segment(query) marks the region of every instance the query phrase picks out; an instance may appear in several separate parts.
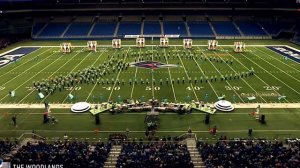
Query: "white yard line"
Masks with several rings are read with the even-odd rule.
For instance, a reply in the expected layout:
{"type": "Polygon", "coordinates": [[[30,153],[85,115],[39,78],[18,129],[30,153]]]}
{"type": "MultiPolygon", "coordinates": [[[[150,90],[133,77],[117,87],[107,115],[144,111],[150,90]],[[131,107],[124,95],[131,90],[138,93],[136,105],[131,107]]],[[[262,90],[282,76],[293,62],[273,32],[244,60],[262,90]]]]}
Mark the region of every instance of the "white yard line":
{"type": "Polygon", "coordinates": [[[258,54],[250,53],[256,56],[265,62],[279,70],[292,78],[297,81],[300,82],[300,80],[294,77],[287,73],[283,70],[279,68],[276,66],[275,66],[269,62],[257,55],[258,54]]]}
{"type": "MultiPolygon", "coordinates": [[[[151,87],[152,94],[152,98],[153,100],[155,95],[154,94],[154,88],[153,81],[154,77],[153,73],[154,75],[154,71],[155,70],[151,69],[151,81],[152,89],[151,87]]],[[[153,48],[153,44],[152,47],[152,51],[151,58],[153,62],[153,53],[154,55],[153,48]]]]}
{"type": "MultiPolygon", "coordinates": [[[[31,69],[38,65],[42,62],[44,61],[44,59],[40,61],[32,66],[21,73],[7,81],[3,84],[0,86],[4,86],[5,85],[16,78],[25,73],[31,69]]],[[[53,53],[51,54],[47,57],[45,58],[48,58],[52,56],[53,55],[55,54],[53,53]]]]}
{"type": "MultiPolygon", "coordinates": [[[[168,71],[170,79],[169,81],[171,82],[169,82],[171,85],[174,97],[175,102],[177,102],[177,100],[174,88],[173,83],[170,81],[172,81],[172,77],[170,72],[170,68],[168,66],[167,70],[168,68],[168,71]]],[[[168,62],[168,58],[167,60],[165,49],[164,50],[164,56],[166,60],[166,63],[169,64],[168,62]]]]}
{"type": "MultiPolygon", "coordinates": [[[[180,57],[179,55],[178,57],[184,69],[185,73],[188,78],[189,80],[190,78],[190,77],[187,72],[183,62],[181,58],[180,57]]],[[[191,88],[193,91],[195,95],[195,97],[199,103],[199,101],[198,97],[194,89],[194,87],[192,83],[190,83],[191,88]]],[[[176,47],[175,48],[176,50],[176,47]]]]}
{"type": "MultiPolygon", "coordinates": [[[[52,48],[50,48],[46,50],[34,57],[34,58],[30,59],[27,61],[21,64],[20,64],[12,69],[8,71],[1,75],[0,74],[0,78],[5,75],[9,73],[17,68],[18,68],[27,63],[31,61],[35,58],[45,53],[46,52],[52,48]]],[[[21,57],[21,59],[35,52],[36,51],[40,50],[38,49],[30,53],[25,56],[21,57]]],[[[1,66],[0,70],[2,68],[1,66]]]]}
{"type": "MultiPolygon", "coordinates": [[[[132,99],[135,85],[135,81],[134,80],[133,85],[131,91],[130,99],[131,98],[132,99]]],[[[135,76],[134,74],[134,79],[136,79],[138,68],[139,67],[136,67],[135,76]]],[[[139,61],[141,54],[141,48],[140,48],[138,60],[136,61],[139,61]]]]}
{"type": "MultiPolygon", "coordinates": [[[[209,61],[210,63],[221,76],[222,76],[222,73],[218,70],[219,69],[215,67],[215,66],[204,53],[203,54],[207,59],[208,63],[209,61]]],[[[235,90],[236,89],[232,89],[234,93],[238,96],[243,103],[246,103],[244,101],[240,96],[235,90]]],[[[232,88],[233,88],[231,84],[226,80],[224,81],[232,88]]]]}
{"type": "MultiPolygon", "coordinates": [[[[97,82],[99,81],[96,81],[92,89],[89,93],[89,94],[86,99],[85,101],[88,101],[89,98],[97,85],[97,82]]],[[[97,59],[92,65],[93,67],[95,64],[103,54],[105,52],[102,52],[100,56],[99,55],[97,59]]],[[[116,52],[116,49],[113,55],[110,59],[109,61],[113,58],[116,52]]],[[[71,94],[74,89],[73,88],[69,94],[71,94]]],[[[76,86],[74,88],[78,85],[76,83],[76,86]]]]}
{"type": "MultiPolygon", "coordinates": [[[[244,79],[245,78],[241,78],[245,84],[249,86],[255,93],[259,93],[244,79]]],[[[261,98],[266,104],[267,102],[263,97],[259,95],[260,99],[261,98]]],[[[237,73],[232,67],[227,64],[226,65],[236,73],[237,73]]],[[[219,53],[218,55],[215,51],[214,53],[222,60],[223,60],[224,63],[224,61],[219,55],[219,53]]]]}
{"type": "Polygon", "coordinates": [[[245,55],[241,53],[241,55],[242,55],[246,58],[262,69],[269,74],[279,81],[286,86],[292,90],[299,95],[300,95],[300,93],[296,90],[288,85],[286,83],[279,79],[275,76],[266,70],[266,69],[259,65],[255,62],[248,58],[247,57],[246,55],[245,57],[245,55]]]}
{"type": "MultiPolygon", "coordinates": [[[[237,59],[232,55],[228,52],[227,52],[230,56],[238,62],[240,63],[238,64],[240,64],[244,67],[249,70],[246,66],[237,59]]],[[[271,86],[267,83],[256,74],[253,75],[256,77],[267,86],[271,86]]],[[[279,95],[280,95],[276,90],[272,90],[279,95]]],[[[285,100],[288,102],[289,102],[286,98],[285,100]]]]}
{"type": "MultiPolygon", "coordinates": [[[[80,53],[76,53],[70,60],[69,58],[67,62],[66,62],[55,71],[56,72],[51,73],[51,75],[46,78],[48,78],[52,76],[62,68],[69,62],[75,58],[75,56],[79,54],[80,53]]],[[[32,90],[32,91],[28,93],[25,97],[21,99],[18,103],[20,103],[29,96],[29,95],[33,92],[37,90],[32,90]]],[[[46,95],[44,99],[42,101],[46,99],[49,95],[50,94],[46,95]]],[[[56,62],[57,60],[61,60],[59,58],[53,61],[56,62]]],[[[43,71],[38,72],[40,73],[43,71]]]]}
{"type": "MultiPolygon", "coordinates": [[[[256,48],[254,48],[261,52],[267,55],[280,62],[293,69],[297,71],[298,72],[300,72],[300,70],[297,69],[291,66],[283,61],[279,60],[281,59],[276,58],[276,55],[275,57],[272,55],[267,53],[260,49],[256,48]]],[[[278,53],[277,53],[274,51],[268,48],[266,48],[270,51],[271,51],[277,55],[282,55],[278,53]]]]}
{"type": "MultiPolygon", "coordinates": [[[[114,90],[113,87],[114,89],[117,82],[114,82],[114,84],[112,88],[109,96],[107,102],[111,99],[112,94],[114,90]]],[[[126,53],[125,57],[123,61],[125,62],[126,59],[128,55],[128,53],[130,49],[130,47],[129,47],[126,53]]],[[[122,69],[120,69],[117,75],[116,81],[117,80],[119,79],[119,76],[122,71],[122,69]]]]}

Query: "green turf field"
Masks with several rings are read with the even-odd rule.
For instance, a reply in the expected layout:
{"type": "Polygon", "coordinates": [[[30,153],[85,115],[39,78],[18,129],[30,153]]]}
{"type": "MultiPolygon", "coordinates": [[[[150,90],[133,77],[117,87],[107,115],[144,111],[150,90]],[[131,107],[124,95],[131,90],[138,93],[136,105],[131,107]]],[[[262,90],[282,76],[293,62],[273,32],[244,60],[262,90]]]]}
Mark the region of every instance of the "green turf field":
{"type": "MultiPolygon", "coordinates": [[[[109,47],[99,47],[97,52],[90,52],[84,47],[74,47],[71,54],[62,54],[57,46],[61,42],[33,41],[25,41],[13,45],[5,50],[9,50],[19,46],[44,46],[19,60],[0,69],[0,104],[25,104],[50,102],[50,104],[71,103],[82,101],[93,103],[105,102],[109,100],[118,101],[130,98],[147,100],[152,98],[172,102],[188,102],[193,100],[197,101],[214,102],[224,94],[227,100],[237,103],[300,103],[300,71],[299,64],[291,60],[286,60],[280,55],[262,46],[248,46],[246,53],[235,53],[232,46],[220,46],[218,51],[208,51],[206,46],[198,46],[186,51],[182,46],[172,46],[168,48],[161,48],[154,46],[148,46],[142,49],[131,46],[124,47],[120,50],[116,50],[109,47]],[[42,99],[38,98],[38,92],[33,86],[33,82],[58,76],[66,76],[74,72],[80,71],[90,66],[98,66],[113,59],[122,60],[129,63],[142,60],[155,61],[162,63],[178,65],[180,67],[162,68],[153,70],[142,68],[130,67],[126,70],[117,71],[103,77],[104,81],[108,80],[110,84],[84,83],[64,88],[60,93],[57,89],[53,95],[47,95],[42,99]],[[237,79],[228,79],[232,75],[245,73],[252,69],[256,72],[253,75],[237,79]],[[126,82],[123,84],[111,83],[112,79],[126,82]],[[10,97],[7,92],[15,90],[15,97],[10,97]],[[227,76],[227,80],[220,81],[222,75],[227,76]],[[75,96],[71,101],[68,97],[69,93],[75,96]],[[147,57],[145,52],[159,54],[151,54],[147,57]],[[194,53],[194,57],[188,57],[190,53],[194,53]],[[247,100],[254,95],[255,100],[247,100]],[[279,101],[279,96],[287,96],[279,101]],[[141,85],[141,78],[145,83],[141,85]],[[148,78],[149,84],[145,84],[148,78]],[[133,56],[134,52],[138,56],[133,56]]],[[[200,113],[193,113],[189,115],[161,114],[158,135],[179,135],[185,132],[189,126],[201,137],[212,137],[207,133],[209,126],[216,125],[223,134],[232,137],[246,137],[248,128],[254,128],[254,136],[274,138],[279,137],[299,137],[299,109],[263,109],[261,113],[266,113],[267,119],[267,125],[261,125],[248,114],[255,109],[237,109],[232,114],[218,113],[213,116],[211,125],[204,125],[203,121],[204,115],[200,113]]],[[[96,127],[94,123],[94,119],[91,114],[75,115],[65,109],[53,109],[53,113],[60,122],[56,125],[42,125],[42,109],[0,109],[0,137],[15,137],[34,129],[43,136],[52,137],[62,136],[66,131],[74,137],[100,137],[93,132],[96,127]],[[10,124],[12,114],[18,114],[18,127],[14,128],[10,124]]],[[[145,129],[144,120],[145,114],[126,114],[112,115],[104,113],[101,117],[100,136],[105,138],[109,132],[123,131],[129,127],[132,137],[141,137],[145,129]]],[[[266,40],[256,41],[247,40],[245,44],[260,45],[289,45],[298,49],[300,48],[285,41],[266,40]]],[[[84,46],[87,42],[73,41],[73,46],[80,45],[84,46]]],[[[205,45],[207,41],[194,41],[193,44],[200,45],[205,45]]],[[[220,44],[233,44],[232,40],[218,42],[220,44]]],[[[171,42],[171,44],[182,44],[181,40],[171,42]]],[[[123,43],[134,44],[134,40],[123,43]]],[[[110,42],[100,42],[100,44],[110,44],[110,42]]]]}

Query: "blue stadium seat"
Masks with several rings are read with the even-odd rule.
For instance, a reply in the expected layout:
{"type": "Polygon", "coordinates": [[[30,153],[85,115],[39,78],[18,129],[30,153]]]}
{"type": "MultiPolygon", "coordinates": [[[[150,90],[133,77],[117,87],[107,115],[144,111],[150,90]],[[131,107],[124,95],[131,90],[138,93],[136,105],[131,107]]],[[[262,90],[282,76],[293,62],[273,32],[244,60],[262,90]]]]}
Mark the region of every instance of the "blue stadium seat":
{"type": "Polygon", "coordinates": [[[241,36],[241,35],[234,25],[231,21],[216,21],[212,22],[214,28],[217,34],[217,35],[228,36],[241,36]]]}
{"type": "Polygon", "coordinates": [[[236,22],[236,23],[241,31],[245,34],[243,35],[250,36],[262,36],[267,35],[264,31],[262,27],[261,27],[256,23],[252,22],[240,21],[241,22],[236,22]]]}
{"type": "Polygon", "coordinates": [[[161,27],[159,22],[157,21],[145,21],[144,24],[144,30],[143,34],[148,35],[154,35],[152,34],[160,35],[161,33],[161,27]]]}
{"type": "Polygon", "coordinates": [[[64,36],[66,37],[71,36],[87,36],[90,29],[92,25],[91,23],[72,23],[72,24],[69,28],[67,32],[66,32],[64,36]]]}
{"type": "Polygon", "coordinates": [[[209,37],[214,36],[213,32],[208,22],[204,21],[199,21],[201,22],[188,22],[189,30],[192,36],[196,36],[209,37]]]}
{"type": "Polygon", "coordinates": [[[37,23],[33,26],[32,33],[33,35],[37,35],[38,32],[44,27],[46,23],[37,23]]]}
{"type": "Polygon", "coordinates": [[[69,23],[49,23],[45,29],[41,32],[39,36],[43,36],[56,37],[62,35],[62,34],[65,30],[67,27],[69,23]]]}
{"type": "Polygon", "coordinates": [[[91,33],[91,36],[113,36],[116,26],[116,23],[105,23],[101,22],[103,23],[96,23],[91,33]]]}
{"type": "Polygon", "coordinates": [[[167,21],[165,22],[164,23],[164,33],[167,34],[172,34],[187,35],[186,27],[185,26],[184,22],[167,21]]]}
{"type": "Polygon", "coordinates": [[[122,36],[127,35],[140,35],[141,31],[141,23],[139,22],[121,22],[119,27],[118,34],[118,35],[122,36]]]}
{"type": "Polygon", "coordinates": [[[277,34],[282,30],[290,29],[293,25],[293,23],[280,22],[274,23],[276,22],[270,22],[264,21],[266,22],[260,22],[260,23],[264,28],[265,29],[272,35],[276,35],[277,34]]]}

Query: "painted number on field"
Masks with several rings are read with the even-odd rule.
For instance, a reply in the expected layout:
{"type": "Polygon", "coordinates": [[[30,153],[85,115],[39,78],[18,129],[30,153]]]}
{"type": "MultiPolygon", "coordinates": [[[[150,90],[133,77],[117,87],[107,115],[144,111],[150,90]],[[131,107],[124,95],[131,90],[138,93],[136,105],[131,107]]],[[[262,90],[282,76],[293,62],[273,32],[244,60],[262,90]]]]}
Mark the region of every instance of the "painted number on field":
{"type": "Polygon", "coordinates": [[[268,91],[272,91],[281,89],[280,88],[280,86],[264,86],[263,88],[267,90],[268,91]]]}
{"type": "Polygon", "coordinates": [[[4,90],[6,88],[4,87],[0,87],[0,90],[4,90]]]}
{"type": "MultiPolygon", "coordinates": [[[[157,91],[161,89],[160,88],[159,86],[155,86],[154,88],[153,86],[153,89],[157,91]]],[[[146,89],[147,91],[151,91],[152,89],[151,87],[147,86],[146,89]]]]}
{"type": "Polygon", "coordinates": [[[81,87],[79,86],[75,86],[77,87],[65,87],[65,89],[69,91],[73,90],[78,91],[76,90],[81,90],[81,87]]]}
{"type": "Polygon", "coordinates": [[[197,91],[198,91],[202,88],[204,87],[194,86],[195,87],[188,86],[186,89],[190,91],[193,89],[197,91]]]}
{"type": "Polygon", "coordinates": [[[237,91],[241,89],[243,87],[235,86],[225,86],[225,89],[228,90],[233,90],[237,91]]]}
{"type": "Polygon", "coordinates": [[[104,89],[109,90],[120,90],[120,87],[118,86],[114,87],[103,87],[104,89]]]}
{"type": "Polygon", "coordinates": [[[29,91],[32,91],[37,89],[34,87],[24,87],[29,91]]]}

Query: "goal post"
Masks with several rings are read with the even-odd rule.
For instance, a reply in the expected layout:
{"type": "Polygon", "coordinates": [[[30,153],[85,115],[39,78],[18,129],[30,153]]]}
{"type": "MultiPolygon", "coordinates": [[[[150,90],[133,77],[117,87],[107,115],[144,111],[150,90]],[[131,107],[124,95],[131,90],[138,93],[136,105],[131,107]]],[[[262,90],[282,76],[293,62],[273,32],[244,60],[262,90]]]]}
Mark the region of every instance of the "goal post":
{"type": "Polygon", "coordinates": [[[71,43],[67,42],[62,43],[60,45],[62,54],[63,53],[70,53],[71,51],[71,47],[72,47],[71,43]]]}
{"type": "Polygon", "coordinates": [[[122,47],[121,44],[121,39],[113,39],[112,42],[112,48],[119,49],[122,47]]]}
{"type": "Polygon", "coordinates": [[[97,41],[88,41],[87,44],[88,50],[91,51],[95,51],[96,53],[97,47],[97,41]]]}

